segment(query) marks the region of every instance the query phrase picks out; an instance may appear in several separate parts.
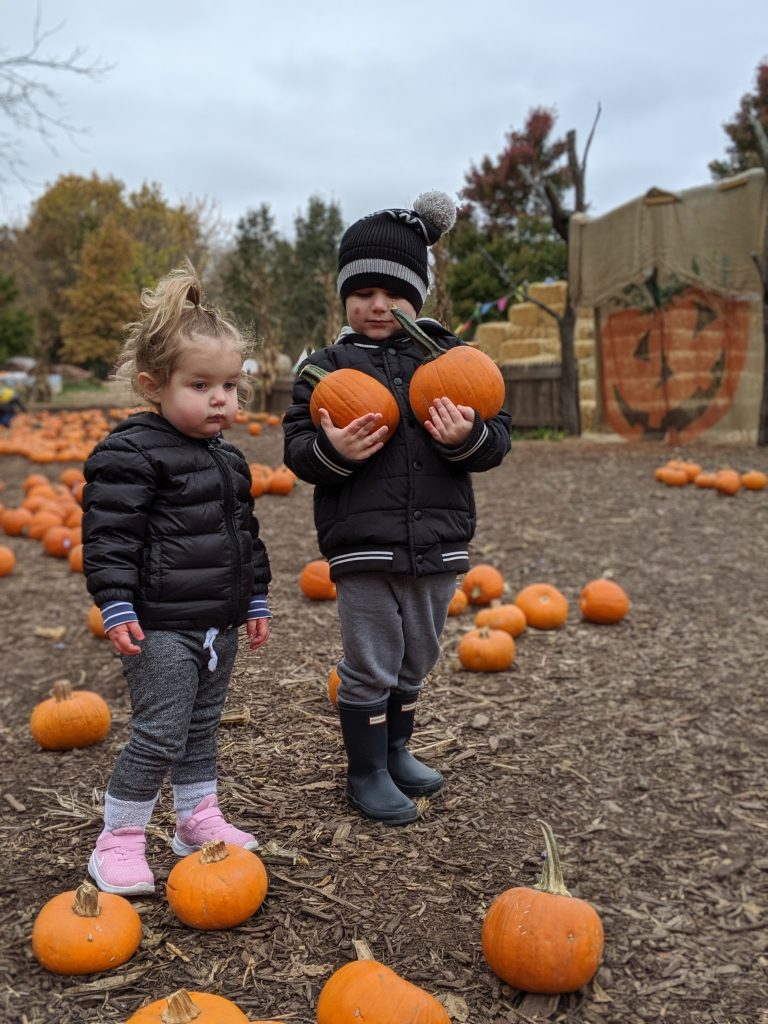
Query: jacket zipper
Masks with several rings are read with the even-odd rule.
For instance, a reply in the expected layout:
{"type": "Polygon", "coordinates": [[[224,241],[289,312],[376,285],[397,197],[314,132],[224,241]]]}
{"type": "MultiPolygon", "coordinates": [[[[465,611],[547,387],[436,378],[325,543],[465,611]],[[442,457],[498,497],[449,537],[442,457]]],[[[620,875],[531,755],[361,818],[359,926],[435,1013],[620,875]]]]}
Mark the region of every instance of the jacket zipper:
{"type": "Polygon", "coordinates": [[[208,441],[207,446],[223,480],[225,492],[225,519],[227,530],[232,546],[234,557],[234,568],[232,580],[231,620],[227,628],[236,623],[239,609],[239,584],[241,572],[241,564],[237,534],[233,522],[233,515],[234,505],[231,481],[226,466],[216,449],[216,441],[208,441]]]}

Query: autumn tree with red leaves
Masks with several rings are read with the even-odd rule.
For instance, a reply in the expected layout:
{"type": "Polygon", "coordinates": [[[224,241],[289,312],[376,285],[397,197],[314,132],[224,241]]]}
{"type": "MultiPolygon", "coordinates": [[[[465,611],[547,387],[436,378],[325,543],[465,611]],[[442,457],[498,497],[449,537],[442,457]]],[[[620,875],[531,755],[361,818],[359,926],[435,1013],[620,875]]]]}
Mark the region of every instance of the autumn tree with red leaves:
{"type": "MultiPolygon", "coordinates": [[[[507,134],[505,147],[496,158],[484,157],[478,168],[473,166],[465,177],[466,185],[461,194],[468,201],[470,216],[477,218],[492,238],[494,234],[519,231],[524,224],[534,218],[548,217],[555,232],[567,245],[571,213],[586,211],[585,176],[587,156],[600,110],[599,106],[581,161],[576,152],[576,133],[571,129],[564,138],[552,138],[556,117],[554,111],[537,107],[530,111],[523,130],[512,130],[507,134]],[[564,206],[564,194],[573,189],[574,197],[572,208],[564,206]]],[[[557,321],[561,346],[561,416],[563,427],[568,434],[577,435],[581,432],[579,398],[578,366],[575,354],[575,309],[567,288],[565,308],[562,314],[525,294],[525,298],[540,306],[557,321]]]]}

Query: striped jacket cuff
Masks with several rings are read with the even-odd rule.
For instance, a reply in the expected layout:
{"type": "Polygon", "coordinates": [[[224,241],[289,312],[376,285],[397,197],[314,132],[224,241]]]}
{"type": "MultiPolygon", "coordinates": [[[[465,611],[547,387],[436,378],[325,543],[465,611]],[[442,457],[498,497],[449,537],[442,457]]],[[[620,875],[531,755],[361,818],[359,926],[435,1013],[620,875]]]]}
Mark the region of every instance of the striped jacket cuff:
{"type": "Polygon", "coordinates": [[[268,601],[266,595],[261,594],[255,595],[251,596],[247,617],[247,620],[266,618],[271,618],[272,614],[269,608],[268,601]]]}
{"type": "Polygon", "coordinates": [[[138,621],[138,617],[131,602],[123,601],[110,601],[100,608],[105,632],[107,632],[113,627],[133,621],[138,621]]]}

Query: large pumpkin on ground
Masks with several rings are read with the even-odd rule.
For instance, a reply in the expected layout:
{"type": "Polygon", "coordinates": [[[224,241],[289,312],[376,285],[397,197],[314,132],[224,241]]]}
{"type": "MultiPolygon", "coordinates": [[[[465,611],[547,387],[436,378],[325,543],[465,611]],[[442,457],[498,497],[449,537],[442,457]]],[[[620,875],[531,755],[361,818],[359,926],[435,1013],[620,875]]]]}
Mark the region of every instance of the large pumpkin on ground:
{"type": "Polygon", "coordinates": [[[600,326],[600,346],[604,410],[610,425],[627,438],[666,438],[676,444],[691,440],[721,420],[729,411],[744,367],[749,343],[749,304],[745,301],[677,283],[663,290],[653,277],[646,284],[646,291],[635,296],[634,306],[611,313],[600,326]]]}
{"type": "Polygon", "coordinates": [[[50,972],[66,975],[79,975],[100,972],[118,967],[131,958],[140,944],[142,933],[141,919],[129,901],[121,896],[102,892],[86,881],[77,890],[61,893],[48,901],[37,914],[32,933],[32,946],[35,957],[50,972]]]}
{"type": "Polygon", "coordinates": [[[593,977],[600,963],[604,945],[604,931],[599,915],[590,904],[571,895],[565,887],[556,844],[551,828],[542,822],[546,847],[546,857],[539,882],[534,887],[522,886],[508,889],[495,898],[485,916],[481,934],[483,953],[491,969],[510,986],[524,991],[538,993],[565,993],[577,990],[593,977]]]}
{"type": "Polygon", "coordinates": [[[321,990],[316,1010],[317,1024],[407,1024],[450,1024],[450,1019],[444,1007],[431,994],[398,976],[393,970],[374,960],[350,961],[333,973],[321,990]]]}
{"type": "Polygon", "coordinates": [[[179,919],[190,927],[206,930],[224,929],[236,926],[251,917],[261,905],[267,892],[268,882],[266,871],[260,858],[253,852],[217,840],[204,844],[202,848],[178,861],[168,876],[166,894],[170,907],[179,919]]]}

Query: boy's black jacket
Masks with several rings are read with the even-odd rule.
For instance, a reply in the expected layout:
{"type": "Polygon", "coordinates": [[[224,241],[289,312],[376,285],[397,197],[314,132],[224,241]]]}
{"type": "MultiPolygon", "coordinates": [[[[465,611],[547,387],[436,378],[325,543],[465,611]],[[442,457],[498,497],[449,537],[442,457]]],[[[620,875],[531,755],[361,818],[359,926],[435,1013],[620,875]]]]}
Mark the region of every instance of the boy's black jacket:
{"type": "MultiPolygon", "coordinates": [[[[464,572],[469,568],[469,542],[475,532],[475,507],[470,474],[498,466],[510,448],[510,417],[503,411],[485,423],[477,415],[470,438],[457,450],[438,445],[415,419],[407,397],[412,375],[425,358],[421,349],[402,331],[380,343],[346,329],[335,344],[310,355],[306,361],[330,371],[348,367],[366,372],[387,386],[397,400],[402,419],[394,435],[368,461],[350,461],[338,453],[310,418],[311,385],[298,378],[293,386],[292,403],[284,417],[284,462],[302,479],[315,485],[314,510],[320,550],[330,563],[332,579],[357,571],[380,571],[424,575],[447,571],[464,572]]],[[[423,318],[418,324],[447,349],[463,343],[435,321],[423,318]]]]}
{"type": "Polygon", "coordinates": [[[84,570],[89,591],[99,607],[112,600],[132,601],[142,629],[180,629],[238,626],[246,620],[251,594],[265,594],[270,580],[269,562],[253,510],[250,471],[242,453],[234,445],[219,437],[206,441],[186,437],[155,412],[130,416],[96,447],[84,465],[86,481],[83,499],[84,570]]]}

